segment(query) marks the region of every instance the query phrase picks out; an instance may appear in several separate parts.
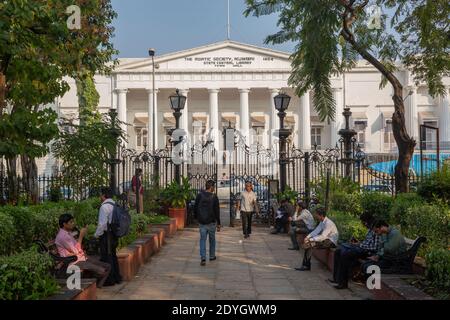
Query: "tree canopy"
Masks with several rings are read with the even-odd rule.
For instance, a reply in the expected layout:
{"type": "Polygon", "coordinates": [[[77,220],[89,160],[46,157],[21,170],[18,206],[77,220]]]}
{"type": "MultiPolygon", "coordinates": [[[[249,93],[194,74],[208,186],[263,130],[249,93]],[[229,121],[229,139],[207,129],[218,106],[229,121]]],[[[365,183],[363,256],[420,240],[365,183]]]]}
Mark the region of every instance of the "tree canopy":
{"type": "MultiPolygon", "coordinates": [[[[302,95],[309,89],[313,89],[314,104],[322,120],[329,119],[333,120],[335,116],[335,104],[329,79],[333,74],[337,74],[354,67],[359,58],[369,59],[361,52],[366,52],[373,57],[372,64],[377,60],[386,71],[393,73],[401,64],[413,72],[415,83],[425,82],[428,86],[430,94],[434,96],[446,94],[442,78],[449,75],[450,70],[449,21],[450,6],[447,0],[277,0],[247,0],[248,7],[244,14],[259,16],[277,13],[279,16],[278,25],[280,29],[277,33],[267,37],[266,43],[278,44],[291,41],[297,44],[292,59],[293,72],[289,80],[290,85],[296,88],[298,95],[302,95]],[[376,6],[382,13],[379,27],[371,27],[371,7],[376,6]]],[[[394,80],[385,77],[382,85],[394,80]]]]}

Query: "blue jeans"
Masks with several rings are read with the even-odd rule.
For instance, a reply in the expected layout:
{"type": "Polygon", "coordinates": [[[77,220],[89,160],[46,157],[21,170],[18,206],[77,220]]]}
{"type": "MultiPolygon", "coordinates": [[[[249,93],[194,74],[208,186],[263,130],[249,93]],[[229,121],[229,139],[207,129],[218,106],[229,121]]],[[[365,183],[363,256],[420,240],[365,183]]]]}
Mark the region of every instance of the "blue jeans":
{"type": "Polygon", "coordinates": [[[213,224],[204,225],[200,224],[200,255],[202,260],[206,260],[206,241],[208,234],[209,236],[209,258],[215,258],[215,249],[216,243],[215,239],[216,227],[216,223],[211,223],[213,224]]]}

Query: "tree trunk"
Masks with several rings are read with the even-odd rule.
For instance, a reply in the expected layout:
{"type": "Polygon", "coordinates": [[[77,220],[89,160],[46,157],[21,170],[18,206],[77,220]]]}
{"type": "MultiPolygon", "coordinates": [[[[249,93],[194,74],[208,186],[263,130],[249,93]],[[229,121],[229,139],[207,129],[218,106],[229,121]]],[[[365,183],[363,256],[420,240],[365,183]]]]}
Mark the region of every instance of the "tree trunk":
{"type": "Polygon", "coordinates": [[[28,197],[32,204],[37,204],[39,200],[38,197],[39,192],[38,189],[38,172],[36,163],[35,159],[30,157],[26,155],[22,155],[21,160],[23,176],[24,187],[28,197]]]}
{"type": "Polygon", "coordinates": [[[402,91],[401,87],[394,86],[394,94],[393,98],[395,109],[392,119],[393,132],[398,148],[398,160],[395,169],[395,190],[396,194],[409,192],[409,185],[408,181],[410,164],[416,144],[415,140],[409,136],[406,129],[405,116],[405,111],[402,91]]]}
{"type": "Polygon", "coordinates": [[[1,71],[0,73],[0,119],[2,118],[3,112],[3,108],[5,107],[6,91],[6,80],[5,76],[1,71]]]}
{"type": "Polygon", "coordinates": [[[8,188],[7,197],[7,201],[8,203],[13,205],[17,205],[19,196],[19,183],[17,173],[17,159],[18,158],[15,157],[11,158],[6,158],[7,168],[8,183],[7,188],[8,188]]]}

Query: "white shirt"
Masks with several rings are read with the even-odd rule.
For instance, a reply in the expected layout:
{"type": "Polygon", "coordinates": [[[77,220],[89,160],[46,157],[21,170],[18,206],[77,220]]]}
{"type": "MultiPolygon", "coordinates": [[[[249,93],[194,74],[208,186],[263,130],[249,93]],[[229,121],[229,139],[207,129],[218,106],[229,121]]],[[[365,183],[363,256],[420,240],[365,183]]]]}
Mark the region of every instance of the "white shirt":
{"type": "Polygon", "coordinates": [[[332,221],[326,217],[325,218],[319,225],[318,225],[316,229],[307,236],[307,239],[314,242],[320,242],[325,240],[328,239],[334,243],[336,245],[338,244],[338,240],[339,236],[337,228],[333,221],[332,221]]]}
{"type": "Polygon", "coordinates": [[[303,209],[300,214],[299,216],[297,211],[293,217],[294,221],[297,221],[302,220],[306,225],[309,230],[314,230],[314,229],[316,225],[314,218],[310,211],[306,209],[303,209]]]}
{"type": "Polygon", "coordinates": [[[114,208],[115,202],[111,199],[106,199],[102,204],[99,211],[99,216],[98,225],[95,233],[95,237],[98,238],[103,235],[106,230],[107,232],[108,224],[109,223],[111,223],[113,210],[114,208]],[[110,203],[114,205],[105,204],[110,203]]]}
{"type": "Polygon", "coordinates": [[[252,191],[248,192],[245,190],[244,190],[241,195],[240,206],[241,211],[246,212],[251,212],[255,211],[254,204],[257,200],[256,194],[252,191]]]}

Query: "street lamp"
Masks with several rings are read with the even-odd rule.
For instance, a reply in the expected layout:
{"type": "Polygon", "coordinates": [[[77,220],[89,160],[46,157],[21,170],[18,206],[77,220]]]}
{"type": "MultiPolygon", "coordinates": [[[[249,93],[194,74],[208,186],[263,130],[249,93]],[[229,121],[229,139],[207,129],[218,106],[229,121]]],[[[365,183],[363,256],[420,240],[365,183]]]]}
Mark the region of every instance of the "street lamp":
{"type": "MultiPolygon", "coordinates": [[[[176,95],[172,96],[169,97],[171,109],[173,110],[173,114],[176,120],[176,126],[175,130],[178,131],[179,129],[179,122],[181,115],[182,117],[182,112],[180,112],[184,109],[187,98],[186,96],[180,95],[178,88],[176,91],[176,95]]],[[[181,182],[180,165],[178,161],[175,165],[175,178],[178,184],[181,184],[181,182]]],[[[174,149],[177,150],[176,146],[181,142],[181,135],[179,139],[174,139],[173,141],[174,145],[174,149]]]]}
{"type": "Polygon", "coordinates": [[[281,192],[284,192],[286,188],[286,179],[287,174],[286,171],[286,166],[288,162],[286,149],[286,142],[291,133],[289,129],[284,128],[284,120],[286,116],[286,110],[288,109],[291,97],[283,93],[278,95],[274,99],[275,107],[278,112],[278,116],[280,120],[279,141],[280,145],[279,149],[280,181],[281,192]]]}
{"type": "MultiPolygon", "coordinates": [[[[155,135],[156,127],[156,110],[155,106],[156,102],[155,87],[155,63],[154,59],[156,51],[156,50],[152,48],[150,49],[149,50],[149,55],[152,59],[152,100],[153,100],[152,104],[153,108],[152,113],[152,127],[151,129],[150,123],[150,119],[149,117],[148,126],[148,137],[151,133],[152,135],[152,142],[153,150],[156,150],[156,139],[155,135]]],[[[150,113],[149,116],[150,118],[150,113]]]]}
{"type": "Polygon", "coordinates": [[[329,208],[330,192],[331,174],[331,170],[334,164],[333,156],[329,155],[326,160],[325,162],[326,170],[326,187],[325,202],[325,206],[327,213],[329,208]]]}
{"type": "Polygon", "coordinates": [[[119,139],[121,135],[120,130],[117,126],[117,119],[118,115],[116,109],[110,109],[109,112],[110,122],[110,126],[109,130],[112,138],[116,141],[116,145],[109,150],[109,154],[110,176],[110,188],[115,196],[118,192],[116,182],[117,177],[116,172],[116,166],[121,163],[121,160],[116,157],[118,157],[118,153],[119,139]]]}

